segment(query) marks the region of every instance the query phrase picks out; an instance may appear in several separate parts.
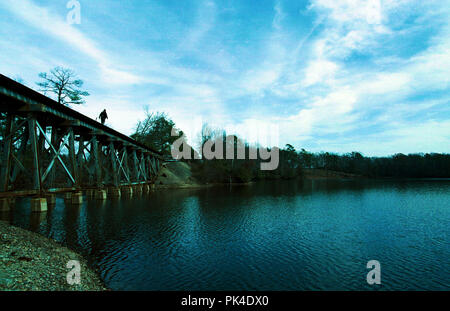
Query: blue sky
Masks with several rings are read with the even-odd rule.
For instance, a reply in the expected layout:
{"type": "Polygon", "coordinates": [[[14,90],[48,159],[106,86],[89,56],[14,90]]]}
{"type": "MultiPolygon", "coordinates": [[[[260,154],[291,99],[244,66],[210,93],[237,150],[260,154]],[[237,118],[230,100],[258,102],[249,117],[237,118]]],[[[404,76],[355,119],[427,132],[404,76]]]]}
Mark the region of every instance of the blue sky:
{"type": "Polygon", "coordinates": [[[290,143],[296,147],[314,151],[350,152],[357,150],[367,155],[385,155],[401,152],[450,152],[450,1],[367,0],[253,1],[236,0],[180,1],[176,0],[142,1],[81,0],[81,24],[69,25],[66,21],[68,0],[1,0],[0,5],[0,72],[12,78],[21,77],[26,85],[35,88],[38,73],[59,66],[73,68],[85,83],[85,88],[91,93],[85,105],[73,108],[94,118],[105,107],[110,117],[109,126],[130,135],[138,119],[142,119],[144,110],[167,112],[194,144],[202,122],[236,132],[251,140],[251,129],[264,127],[277,134],[279,146],[290,143]]]}

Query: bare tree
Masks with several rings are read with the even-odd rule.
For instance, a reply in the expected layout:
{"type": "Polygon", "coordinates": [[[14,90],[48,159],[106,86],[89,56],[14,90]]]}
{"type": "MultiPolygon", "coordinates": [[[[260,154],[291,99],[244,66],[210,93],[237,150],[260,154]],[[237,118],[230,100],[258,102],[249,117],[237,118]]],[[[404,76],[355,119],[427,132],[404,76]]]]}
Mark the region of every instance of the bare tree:
{"type": "Polygon", "coordinates": [[[75,73],[71,70],[66,68],[60,67],[56,67],[51,70],[49,74],[42,72],[38,76],[44,81],[35,83],[40,87],[40,91],[44,92],[45,95],[48,92],[53,93],[56,97],[57,102],[67,106],[71,104],[84,104],[85,102],[83,98],[85,96],[89,96],[88,92],[80,90],[83,85],[83,81],[77,78],[75,73]]]}

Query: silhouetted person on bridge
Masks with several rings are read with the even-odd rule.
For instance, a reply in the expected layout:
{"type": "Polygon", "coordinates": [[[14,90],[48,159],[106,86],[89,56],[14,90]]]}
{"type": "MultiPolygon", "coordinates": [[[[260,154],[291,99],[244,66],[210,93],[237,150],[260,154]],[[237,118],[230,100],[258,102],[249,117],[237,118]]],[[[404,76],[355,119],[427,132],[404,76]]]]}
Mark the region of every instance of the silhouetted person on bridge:
{"type": "Polygon", "coordinates": [[[107,112],[106,114],[106,109],[105,109],[100,113],[99,117],[101,121],[101,122],[104,126],[105,123],[105,120],[108,119],[107,112]]]}

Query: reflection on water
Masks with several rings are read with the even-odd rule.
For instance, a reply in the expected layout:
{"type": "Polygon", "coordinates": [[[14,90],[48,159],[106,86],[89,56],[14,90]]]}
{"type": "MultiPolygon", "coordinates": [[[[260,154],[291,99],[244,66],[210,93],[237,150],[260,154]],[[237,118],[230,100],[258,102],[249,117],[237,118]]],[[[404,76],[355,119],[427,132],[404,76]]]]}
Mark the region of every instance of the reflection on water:
{"type": "Polygon", "coordinates": [[[366,282],[366,263],[373,259],[380,261],[382,270],[382,289],[448,289],[450,284],[450,247],[448,240],[450,229],[450,181],[322,181],[297,182],[266,182],[251,185],[190,190],[166,190],[131,198],[104,201],[88,200],[81,206],[66,205],[61,197],[46,213],[36,214],[30,212],[28,199],[17,200],[13,212],[0,214],[0,218],[57,240],[85,255],[93,266],[99,270],[109,288],[129,290],[296,290],[325,289],[329,290],[360,289],[373,289],[366,282]]]}

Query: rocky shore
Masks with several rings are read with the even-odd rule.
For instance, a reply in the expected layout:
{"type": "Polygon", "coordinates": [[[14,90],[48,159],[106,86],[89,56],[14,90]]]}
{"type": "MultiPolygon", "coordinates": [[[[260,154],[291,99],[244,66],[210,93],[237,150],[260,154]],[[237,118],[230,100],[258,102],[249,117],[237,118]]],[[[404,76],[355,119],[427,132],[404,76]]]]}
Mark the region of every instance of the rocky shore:
{"type": "Polygon", "coordinates": [[[0,221],[0,291],[10,290],[15,291],[97,291],[106,290],[99,276],[92,270],[88,266],[86,261],[82,256],[52,240],[38,234],[16,227],[10,225],[4,221],[0,221]],[[80,284],[69,285],[67,281],[67,273],[72,270],[66,267],[67,263],[71,260],[77,260],[80,264],[80,284]]]}

